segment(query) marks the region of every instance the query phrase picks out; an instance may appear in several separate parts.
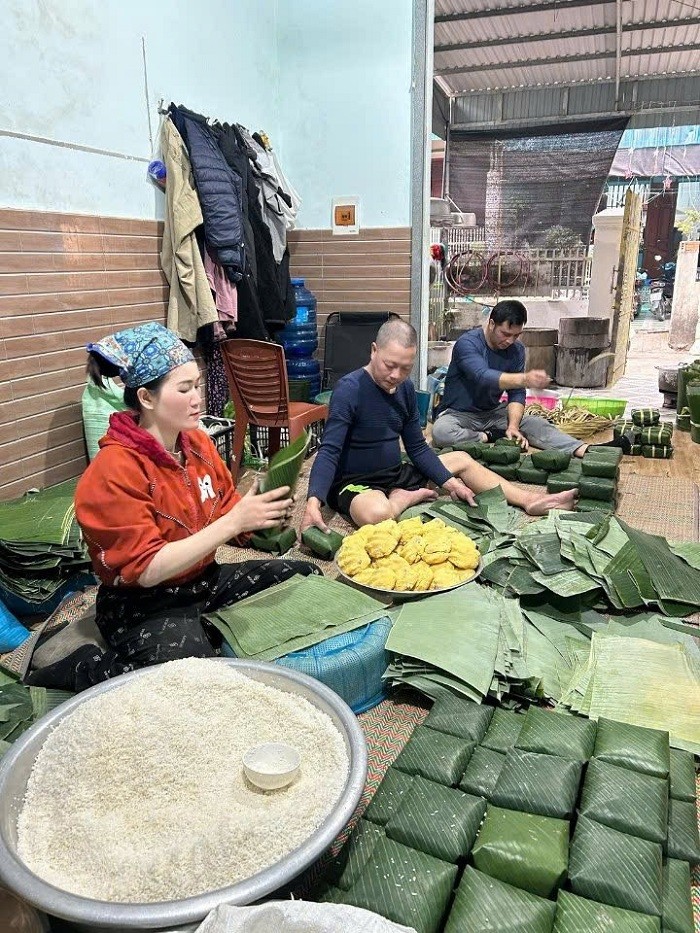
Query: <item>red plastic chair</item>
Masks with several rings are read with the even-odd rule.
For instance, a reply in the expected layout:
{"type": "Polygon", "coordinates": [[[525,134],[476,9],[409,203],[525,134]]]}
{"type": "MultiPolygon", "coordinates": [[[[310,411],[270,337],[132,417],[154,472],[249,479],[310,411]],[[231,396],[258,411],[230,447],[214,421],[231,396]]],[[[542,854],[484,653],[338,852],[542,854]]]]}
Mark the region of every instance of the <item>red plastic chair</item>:
{"type": "Polygon", "coordinates": [[[329,406],[290,401],[284,349],[277,344],[247,339],[229,339],[220,344],[221,351],[232,400],[235,407],[235,422],[232,461],[229,465],[235,483],[238,477],[243,454],[246,432],[249,424],[269,429],[269,457],[280,449],[282,427],[287,429],[290,443],[302,434],[305,428],[315,422],[327,420],[329,406]]]}

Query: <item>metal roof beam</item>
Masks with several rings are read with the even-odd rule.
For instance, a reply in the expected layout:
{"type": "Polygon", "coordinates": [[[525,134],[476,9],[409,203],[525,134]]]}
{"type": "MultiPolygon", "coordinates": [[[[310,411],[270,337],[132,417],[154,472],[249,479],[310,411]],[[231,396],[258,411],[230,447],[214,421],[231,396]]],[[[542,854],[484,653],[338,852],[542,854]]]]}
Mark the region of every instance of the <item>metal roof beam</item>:
{"type": "MultiPolygon", "coordinates": [[[[461,74],[471,74],[521,68],[530,68],[538,66],[560,65],[579,62],[616,58],[618,51],[614,50],[597,52],[593,54],[584,53],[568,56],[549,57],[536,59],[526,58],[517,61],[493,62],[476,65],[462,66],[435,70],[435,74],[443,77],[461,74]]],[[[652,49],[635,49],[623,50],[620,54],[620,58],[637,57],[648,54],[656,54],[660,51],[669,52],[683,52],[700,50],[700,42],[695,42],[682,45],[676,45],[666,50],[652,49]]]]}
{"type": "Polygon", "coordinates": [[[563,0],[546,0],[546,2],[521,4],[510,7],[503,7],[467,12],[461,12],[446,14],[435,15],[435,23],[450,23],[503,16],[520,15],[526,15],[532,13],[554,11],[562,12],[568,9],[603,5],[614,3],[616,0],[563,0]]]}
{"type": "Polygon", "coordinates": [[[524,129],[554,125],[579,124],[588,120],[595,120],[625,116],[640,116],[646,114],[662,114],[671,112],[675,114],[686,112],[697,113],[698,105],[689,104],[678,106],[661,105],[639,109],[631,108],[625,108],[618,110],[597,111],[590,114],[563,115],[559,114],[533,118],[492,121],[455,122],[450,125],[450,132],[454,133],[477,130],[485,132],[489,130],[524,129]]]}
{"type": "Polygon", "coordinates": [[[616,20],[615,31],[616,37],[615,60],[615,107],[619,106],[620,98],[621,65],[622,59],[622,0],[616,0],[616,20]]]}
{"type": "MultiPolygon", "coordinates": [[[[602,35],[617,33],[617,24],[613,26],[602,26],[568,30],[560,32],[552,32],[496,38],[485,41],[474,41],[440,45],[436,45],[434,49],[435,54],[447,52],[473,50],[498,46],[514,45],[524,43],[577,38],[596,37],[602,35]]],[[[674,21],[665,20],[624,24],[624,31],[629,32],[671,28],[675,26],[700,26],[700,16],[674,21]]]]}

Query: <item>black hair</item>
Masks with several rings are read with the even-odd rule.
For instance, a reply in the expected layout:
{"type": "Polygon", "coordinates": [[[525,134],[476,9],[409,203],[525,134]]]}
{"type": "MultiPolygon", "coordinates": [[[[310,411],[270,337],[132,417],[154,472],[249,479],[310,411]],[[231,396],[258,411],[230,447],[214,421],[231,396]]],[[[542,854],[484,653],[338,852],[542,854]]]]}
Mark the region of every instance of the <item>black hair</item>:
{"type": "Polygon", "coordinates": [[[507,323],[513,326],[524,327],[527,322],[527,311],[525,305],[517,299],[506,299],[499,302],[492,308],[489,319],[496,325],[507,323]]]}
{"type": "MultiPolygon", "coordinates": [[[[88,376],[99,388],[104,388],[104,378],[112,378],[120,375],[120,368],[97,353],[89,352],[86,370],[88,376]]],[[[137,394],[139,388],[145,388],[151,392],[156,392],[163,382],[167,374],[166,374],[140,387],[124,387],[124,402],[131,409],[137,412],[141,412],[141,406],[137,394]]]]}

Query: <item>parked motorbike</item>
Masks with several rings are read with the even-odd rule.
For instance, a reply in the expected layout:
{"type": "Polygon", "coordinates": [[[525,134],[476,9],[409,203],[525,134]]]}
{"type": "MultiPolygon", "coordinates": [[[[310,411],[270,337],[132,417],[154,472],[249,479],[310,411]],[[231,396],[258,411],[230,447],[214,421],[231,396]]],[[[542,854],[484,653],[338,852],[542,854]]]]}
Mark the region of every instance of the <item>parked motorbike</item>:
{"type": "Polygon", "coordinates": [[[661,268],[662,277],[651,282],[651,312],[653,317],[661,321],[669,319],[671,315],[675,276],[676,264],[673,262],[667,262],[661,268]]]}

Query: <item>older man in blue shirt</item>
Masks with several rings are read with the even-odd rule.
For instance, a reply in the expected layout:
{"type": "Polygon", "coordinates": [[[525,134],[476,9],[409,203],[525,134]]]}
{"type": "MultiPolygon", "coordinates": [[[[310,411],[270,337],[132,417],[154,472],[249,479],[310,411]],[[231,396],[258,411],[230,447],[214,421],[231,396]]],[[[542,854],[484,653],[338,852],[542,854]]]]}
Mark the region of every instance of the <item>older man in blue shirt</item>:
{"type": "MultiPolygon", "coordinates": [[[[465,333],[456,342],[446,378],[444,395],[432,433],[433,441],[437,447],[446,447],[469,441],[492,441],[504,436],[517,440],[525,450],[531,445],[541,449],[560,449],[581,458],[589,446],[557,429],[544,418],[524,414],[527,389],[542,390],[552,382],[547,373],[541,370],[525,370],[525,348],[518,339],[527,320],[527,310],[520,301],[509,299],[498,302],[494,307],[486,324],[465,333]],[[507,392],[507,402],[501,402],[503,392],[507,392]]],[[[630,440],[625,437],[603,446],[620,446],[624,449],[630,440]]]]}

